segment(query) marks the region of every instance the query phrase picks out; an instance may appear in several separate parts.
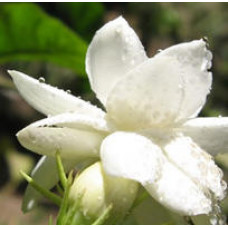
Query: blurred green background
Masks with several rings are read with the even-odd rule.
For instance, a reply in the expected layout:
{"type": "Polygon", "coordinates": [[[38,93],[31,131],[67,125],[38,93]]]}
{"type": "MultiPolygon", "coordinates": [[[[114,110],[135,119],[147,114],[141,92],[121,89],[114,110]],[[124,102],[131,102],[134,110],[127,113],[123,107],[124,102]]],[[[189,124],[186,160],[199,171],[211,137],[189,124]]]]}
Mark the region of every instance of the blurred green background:
{"type": "MultiPolygon", "coordinates": [[[[100,105],[90,88],[85,72],[85,56],[87,47],[97,29],[110,20],[120,15],[125,17],[138,34],[149,56],[153,56],[158,49],[163,49],[174,44],[204,37],[208,38],[210,49],[213,53],[213,89],[201,116],[227,116],[228,110],[228,9],[228,3],[89,3],[83,2],[79,3],[0,3],[0,208],[5,209],[0,212],[0,224],[47,224],[48,215],[56,213],[55,209],[45,201],[41,207],[29,214],[23,215],[20,209],[22,196],[26,185],[18,173],[21,168],[28,173],[40,157],[21,147],[17,141],[15,135],[17,131],[34,121],[44,117],[30,107],[19,95],[6,72],[7,69],[15,69],[26,73],[36,78],[44,77],[48,83],[63,89],[70,89],[72,93],[99,106],[100,105]]],[[[136,213],[136,222],[148,224],[152,223],[175,224],[184,222],[178,216],[171,213],[154,202],[146,202],[136,213]]],[[[224,155],[216,158],[218,163],[225,172],[225,178],[227,181],[228,157],[224,155]]],[[[228,200],[223,201],[223,209],[228,215],[228,200]]]]}

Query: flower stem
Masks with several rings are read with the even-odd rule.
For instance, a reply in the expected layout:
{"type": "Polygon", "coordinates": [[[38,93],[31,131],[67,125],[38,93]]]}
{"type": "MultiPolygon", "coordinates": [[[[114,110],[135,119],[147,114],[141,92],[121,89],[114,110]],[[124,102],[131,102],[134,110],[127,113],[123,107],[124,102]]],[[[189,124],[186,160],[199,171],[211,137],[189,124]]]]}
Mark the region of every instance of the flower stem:
{"type": "Polygon", "coordinates": [[[58,150],[56,153],[56,161],[57,165],[58,173],[60,180],[61,183],[64,189],[66,188],[67,184],[67,178],[65,174],[64,168],[62,162],[59,152],[58,150]]]}
{"type": "Polygon", "coordinates": [[[106,221],[109,216],[112,209],[112,204],[110,204],[105,210],[103,213],[92,225],[103,225],[105,221],[106,221]]]}
{"type": "Polygon", "coordinates": [[[44,196],[46,197],[59,206],[61,205],[61,198],[55,194],[45,189],[35,182],[31,177],[21,170],[20,173],[29,184],[44,196]]]}
{"type": "Polygon", "coordinates": [[[64,191],[63,200],[59,210],[59,213],[57,219],[57,225],[61,225],[66,224],[67,221],[65,221],[66,218],[65,217],[67,213],[68,201],[69,194],[70,188],[72,184],[73,180],[73,172],[70,172],[66,183],[66,187],[64,191]]]}

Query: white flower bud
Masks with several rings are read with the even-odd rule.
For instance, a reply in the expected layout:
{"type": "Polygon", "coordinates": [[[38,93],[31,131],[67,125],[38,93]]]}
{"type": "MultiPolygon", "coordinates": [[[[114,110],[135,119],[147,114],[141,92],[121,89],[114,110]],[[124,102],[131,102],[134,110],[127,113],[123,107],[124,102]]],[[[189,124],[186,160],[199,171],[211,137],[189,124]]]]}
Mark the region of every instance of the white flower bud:
{"type": "Polygon", "coordinates": [[[87,218],[96,219],[101,216],[105,209],[112,203],[111,219],[121,219],[127,212],[131,207],[135,199],[137,192],[138,188],[138,184],[132,180],[110,176],[104,173],[101,163],[97,162],[86,169],[77,177],[75,179],[70,191],[70,200],[81,200],[81,208],[83,215],[87,217],[87,218]]]}

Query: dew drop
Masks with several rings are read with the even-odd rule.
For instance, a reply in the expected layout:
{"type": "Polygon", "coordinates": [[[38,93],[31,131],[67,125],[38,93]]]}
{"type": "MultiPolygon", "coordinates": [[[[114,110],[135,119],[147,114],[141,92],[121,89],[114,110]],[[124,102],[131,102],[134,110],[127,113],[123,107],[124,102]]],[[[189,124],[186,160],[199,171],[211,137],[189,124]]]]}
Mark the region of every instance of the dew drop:
{"type": "Polygon", "coordinates": [[[219,204],[218,205],[218,201],[215,201],[212,207],[212,211],[210,217],[210,223],[213,225],[222,225],[226,224],[226,217],[223,213],[219,204]]]}
{"type": "Polygon", "coordinates": [[[162,49],[158,49],[157,52],[158,53],[162,52],[163,50],[162,49]]]}
{"type": "Polygon", "coordinates": [[[217,225],[218,223],[217,216],[214,215],[210,217],[210,221],[209,219],[211,225],[217,225]]]}
{"type": "Polygon", "coordinates": [[[135,64],[135,60],[133,58],[130,63],[132,64],[130,65],[134,65],[135,64]]]}
{"type": "Polygon", "coordinates": [[[178,87],[178,88],[183,89],[183,85],[179,84],[178,87]]]}
{"type": "Polygon", "coordinates": [[[202,38],[203,40],[204,41],[207,43],[208,43],[208,38],[209,37],[205,36],[202,38]]]}
{"type": "Polygon", "coordinates": [[[211,61],[210,60],[207,64],[207,69],[210,69],[212,65],[211,61]]]}
{"type": "Polygon", "coordinates": [[[67,93],[70,94],[72,93],[71,90],[66,90],[67,93]]]}
{"type": "Polygon", "coordinates": [[[30,200],[27,206],[27,209],[30,210],[32,209],[35,203],[35,201],[34,200],[30,200]]]}
{"type": "Polygon", "coordinates": [[[45,78],[41,77],[38,78],[40,79],[38,79],[40,83],[45,83],[45,78]]]}
{"type": "Polygon", "coordinates": [[[222,118],[222,115],[218,115],[218,118],[222,118]]]}
{"type": "Polygon", "coordinates": [[[222,189],[225,191],[227,189],[227,185],[226,181],[222,180],[221,183],[222,189]]]}
{"type": "Polygon", "coordinates": [[[121,30],[122,29],[118,28],[115,30],[116,34],[120,34],[121,30]]]}

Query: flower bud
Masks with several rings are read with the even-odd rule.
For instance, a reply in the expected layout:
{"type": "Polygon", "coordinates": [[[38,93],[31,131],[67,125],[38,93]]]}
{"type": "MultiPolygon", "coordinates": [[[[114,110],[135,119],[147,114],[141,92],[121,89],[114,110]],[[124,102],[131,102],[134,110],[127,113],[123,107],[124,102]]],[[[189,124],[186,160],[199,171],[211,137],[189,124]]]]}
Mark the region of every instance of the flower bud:
{"type": "Polygon", "coordinates": [[[85,217],[94,220],[103,214],[105,210],[108,206],[112,205],[112,210],[110,211],[109,222],[112,218],[112,222],[116,222],[123,218],[131,207],[135,199],[137,193],[138,187],[138,183],[131,180],[117,177],[110,176],[105,173],[100,162],[97,162],[86,169],[77,177],[75,179],[70,191],[70,195],[69,196],[71,201],[80,200],[80,204],[82,212],[85,217]]]}

